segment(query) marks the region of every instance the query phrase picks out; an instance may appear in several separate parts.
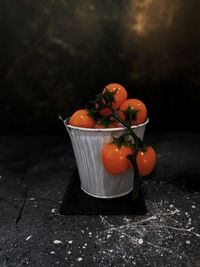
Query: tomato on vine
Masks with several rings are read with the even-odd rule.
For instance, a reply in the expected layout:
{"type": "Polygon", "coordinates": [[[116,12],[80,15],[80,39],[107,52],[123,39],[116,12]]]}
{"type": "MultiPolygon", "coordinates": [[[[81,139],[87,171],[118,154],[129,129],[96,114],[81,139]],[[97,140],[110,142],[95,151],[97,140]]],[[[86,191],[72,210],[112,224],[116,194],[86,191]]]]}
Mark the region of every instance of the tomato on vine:
{"type": "Polygon", "coordinates": [[[70,117],[69,124],[73,126],[87,128],[94,128],[95,124],[95,122],[91,116],[89,114],[88,116],[88,111],[85,109],[82,109],[78,110],[70,117]]]}
{"type": "Polygon", "coordinates": [[[147,115],[147,109],[144,103],[141,101],[137,99],[126,99],[120,106],[120,111],[123,111],[131,121],[131,125],[137,125],[145,122],[147,115]]]}
{"type": "Polygon", "coordinates": [[[98,129],[109,128],[116,128],[117,126],[118,125],[114,122],[108,120],[106,123],[106,120],[104,124],[104,121],[100,120],[98,121],[97,122],[94,127],[94,128],[98,129]]]}
{"type": "Polygon", "coordinates": [[[106,170],[108,172],[113,175],[117,175],[122,173],[123,172],[130,166],[130,162],[127,156],[133,153],[133,149],[129,146],[127,146],[123,145],[119,147],[117,144],[109,143],[110,144],[105,144],[102,149],[102,159],[104,167],[106,170]]]}
{"type": "Polygon", "coordinates": [[[139,173],[141,176],[145,176],[151,173],[155,167],[157,159],[156,153],[154,149],[150,146],[146,146],[148,147],[145,147],[145,151],[142,151],[141,148],[138,152],[136,159],[138,167],[139,173]]]}
{"type": "MultiPolygon", "coordinates": [[[[107,92],[112,94],[113,92],[113,96],[114,98],[112,104],[115,110],[119,108],[122,103],[126,100],[128,95],[126,89],[121,85],[117,83],[113,83],[106,85],[102,93],[103,94],[107,92]]],[[[111,113],[112,112],[108,109],[106,108],[101,110],[100,114],[105,117],[110,115],[111,113]]]]}

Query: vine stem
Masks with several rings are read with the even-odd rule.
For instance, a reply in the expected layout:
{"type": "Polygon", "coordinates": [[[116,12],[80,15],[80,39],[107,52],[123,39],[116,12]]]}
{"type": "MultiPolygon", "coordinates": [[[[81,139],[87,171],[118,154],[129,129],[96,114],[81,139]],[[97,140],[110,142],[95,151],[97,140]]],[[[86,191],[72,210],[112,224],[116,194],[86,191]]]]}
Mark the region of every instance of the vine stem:
{"type": "Polygon", "coordinates": [[[131,136],[133,137],[135,145],[134,149],[134,153],[132,155],[128,155],[128,159],[130,160],[133,166],[134,174],[133,185],[132,198],[133,200],[137,200],[139,196],[140,184],[140,178],[137,161],[136,158],[140,147],[143,148],[143,144],[141,139],[137,136],[129,124],[128,124],[123,120],[121,119],[111,104],[106,108],[109,108],[111,111],[114,118],[127,128],[131,136]]]}

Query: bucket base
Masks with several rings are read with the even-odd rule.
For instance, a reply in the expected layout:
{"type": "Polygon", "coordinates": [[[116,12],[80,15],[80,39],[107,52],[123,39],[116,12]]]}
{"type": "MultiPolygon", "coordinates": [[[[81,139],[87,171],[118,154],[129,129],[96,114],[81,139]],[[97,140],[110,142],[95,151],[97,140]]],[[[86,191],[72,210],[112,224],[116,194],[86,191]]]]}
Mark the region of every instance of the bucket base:
{"type": "Polygon", "coordinates": [[[93,197],[105,199],[109,199],[118,198],[126,195],[130,193],[133,189],[134,188],[130,188],[132,189],[122,194],[115,195],[111,196],[113,195],[109,196],[101,196],[93,194],[88,192],[82,187],[80,188],[87,194],[93,197]]]}
{"type": "Polygon", "coordinates": [[[145,215],[147,211],[146,212],[146,208],[143,196],[142,191],[140,192],[138,201],[133,201],[131,197],[131,193],[125,196],[116,198],[109,199],[105,199],[94,197],[91,202],[91,196],[83,191],[81,187],[79,176],[77,170],[75,170],[70,178],[69,182],[66,189],[65,193],[60,209],[60,214],[65,215],[118,215],[145,215]]]}

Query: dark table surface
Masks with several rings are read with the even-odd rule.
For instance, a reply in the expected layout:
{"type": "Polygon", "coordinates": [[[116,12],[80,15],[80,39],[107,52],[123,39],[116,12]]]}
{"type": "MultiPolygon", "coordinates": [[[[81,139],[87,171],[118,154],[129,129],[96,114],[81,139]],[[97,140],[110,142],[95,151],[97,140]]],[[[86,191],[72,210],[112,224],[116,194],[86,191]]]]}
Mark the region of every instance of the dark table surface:
{"type": "Polygon", "coordinates": [[[158,163],[155,171],[149,178],[143,178],[142,187],[148,212],[145,216],[88,216],[84,215],[74,216],[67,216],[59,215],[59,208],[71,175],[76,166],[72,148],[67,135],[51,136],[0,136],[0,266],[107,266],[200,266],[200,138],[200,134],[190,133],[153,133],[146,135],[145,141],[153,145],[158,152],[158,163]]]}

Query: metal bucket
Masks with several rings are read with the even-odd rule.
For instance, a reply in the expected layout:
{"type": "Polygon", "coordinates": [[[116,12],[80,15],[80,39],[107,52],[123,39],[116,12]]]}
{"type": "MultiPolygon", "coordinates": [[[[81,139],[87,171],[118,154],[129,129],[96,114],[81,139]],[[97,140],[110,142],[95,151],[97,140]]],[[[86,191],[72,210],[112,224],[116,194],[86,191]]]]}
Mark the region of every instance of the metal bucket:
{"type": "MultiPolygon", "coordinates": [[[[100,198],[116,198],[127,194],[132,191],[133,187],[133,169],[129,168],[124,172],[120,175],[111,175],[104,169],[101,156],[101,151],[104,144],[110,142],[113,136],[118,136],[124,133],[128,129],[122,128],[109,128],[103,129],[85,128],[75,127],[67,124],[69,119],[64,120],[64,124],[70,136],[76,160],[78,168],[82,190],[88,194],[95,197],[100,198]]],[[[150,121],[147,119],[145,123],[136,126],[132,126],[132,128],[139,138],[143,140],[146,124],[150,121]]]]}

